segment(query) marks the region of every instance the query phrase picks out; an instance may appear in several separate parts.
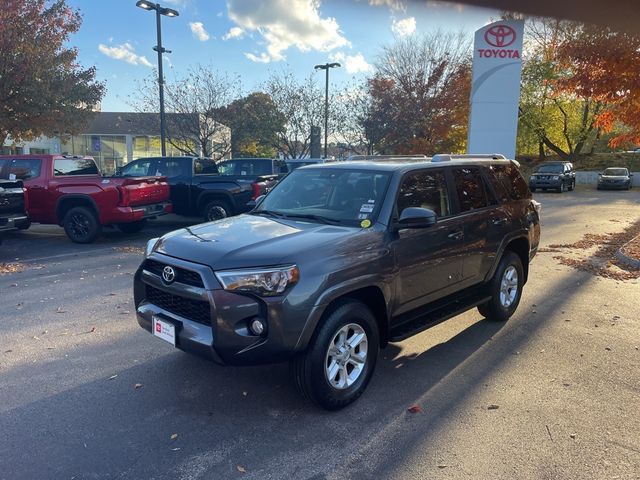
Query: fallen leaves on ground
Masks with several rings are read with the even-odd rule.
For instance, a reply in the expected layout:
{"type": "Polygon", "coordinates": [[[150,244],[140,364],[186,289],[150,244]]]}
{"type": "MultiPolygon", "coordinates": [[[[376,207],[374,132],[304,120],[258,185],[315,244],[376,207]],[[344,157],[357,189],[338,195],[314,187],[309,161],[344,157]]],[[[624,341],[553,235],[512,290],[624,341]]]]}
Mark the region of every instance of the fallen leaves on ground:
{"type": "Polygon", "coordinates": [[[407,411],[411,413],[422,413],[422,408],[418,405],[414,405],[410,407],[409,407],[407,411]]]}
{"type": "Polygon", "coordinates": [[[178,435],[179,434],[175,433],[171,435],[170,438],[171,440],[175,440],[178,436],[178,435]]]}
{"type": "Polygon", "coordinates": [[[26,267],[25,265],[17,263],[0,263],[0,274],[4,274],[17,273],[22,272],[26,267]]]}
{"type": "Polygon", "coordinates": [[[241,465],[237,465],[236,467],[239,472],[242,473],[246,473],[246,469],[242,466],[241,465]]]}
{"type": "Polygon", "coordinates": [[[622,281],[640,278],[640,270],[632,269],[617,258],[616,253],[626,244],[632,240],[636,241],[640,235],[640,222],[636,222],[621,232],[600,234],[587,233],[579,241],[569,244],[550,244],[547,249],[558,251],[563,254],[552,257],[561,264],[602,277],[622,281]]]}
{"type": "Polygon", "coordinates": [[[143,385],[139,383],[137,383],[134,385],[134,389],[138,389],[142,388],[143,385]]]}
{"type": "Polygon", "coordinates": [[[122,246],[120,247],[113,247],[114,250],[124,253],[129,253],[139,255],[143,255],[145,250],[141,247],[126,246],[122,246]]]}
{"type": "Polygon", "coordinates": [[[499,409],[499,405],[493,404],[492,404],[487,407],[488,410],[495,410],[499,409]]]}

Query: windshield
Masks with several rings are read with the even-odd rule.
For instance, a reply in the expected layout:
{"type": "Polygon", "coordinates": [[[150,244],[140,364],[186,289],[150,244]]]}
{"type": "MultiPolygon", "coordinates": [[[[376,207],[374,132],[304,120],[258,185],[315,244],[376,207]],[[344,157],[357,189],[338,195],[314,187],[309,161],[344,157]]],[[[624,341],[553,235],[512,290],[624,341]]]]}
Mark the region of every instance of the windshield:
{"type": "Polygon", "coordinates": [[[306,218],[311,221],[340,224],[350,226],[360,226],[364,220],[375,221],[385,194],[390,176],[389,172],[340,169],[296,169],[274,187],[259,206],[254,210],[254,214],[261,214],[297,218],[306,218]]]}
{"type": "Polygon", "coordinates": [[[561,164],[553,164],[549,165],[542,165],[538,168],[537,173],[561,173],[563,172],[563,168],[561,164]]]}
{"type": "Polygon", "coordinates": [[[628,175],[628,170],[625,168],[606,168],[603,174],[607,176],[624,176],[628,175]]]}

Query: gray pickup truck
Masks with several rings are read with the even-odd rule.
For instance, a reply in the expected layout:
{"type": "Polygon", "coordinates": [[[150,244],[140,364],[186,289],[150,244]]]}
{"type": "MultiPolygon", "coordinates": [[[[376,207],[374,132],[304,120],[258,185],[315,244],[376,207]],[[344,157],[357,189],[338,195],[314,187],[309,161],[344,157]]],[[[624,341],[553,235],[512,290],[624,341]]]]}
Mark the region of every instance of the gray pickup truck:
{"type": "Polygon", "coordinates": [[[148,242],[144,259],[134,279],[134,296],[138,322],[146,330],[177,348],[228,365],[249,365],[291,361],[296,384],[307,397],[326,409],[339,409],[359,398],[372,376],[380,347],[409,337],[474,307],[489,320],[505,321],[515,312],[529,273],[529,263],[537,251],[540,233],[539,208],[514,162],[508,160],[454,159],[405,163],[350,162],[301,167],[290,173],[248,214],[178,230],[148,242]]]}

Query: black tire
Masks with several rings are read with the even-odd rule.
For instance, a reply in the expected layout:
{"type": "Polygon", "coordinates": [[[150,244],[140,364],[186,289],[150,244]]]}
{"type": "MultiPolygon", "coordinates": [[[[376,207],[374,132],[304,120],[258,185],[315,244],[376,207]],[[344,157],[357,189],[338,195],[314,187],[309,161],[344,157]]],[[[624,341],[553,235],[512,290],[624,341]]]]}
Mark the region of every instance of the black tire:
{"type": "Polygon", "coordinates": [[[566,186],[564,182],[562,182],[559,188],[557,189],[558,193],[563,193],[565,192],[567,187],[566,186]]]}
{"type": "Polygon", "coordinates": [[[517,309],[519,302],[521,298],[524,276],[522,263],[518,255],[510,251],[506,251],[501,259],[497,269],[487,287],[488,291],[491,296],[491,300],[477,307],[480,314],[489,320],[496,321],[505,321],[509,319],[517,309]],[[517,274],[516,284],[517,288],[514,297],[507,306],[501,299],[501,288],[504,275],[512,266],[517,274]]]}
{"type": "Polygon", "coordinates": [[[353,300],[340,301],[328,314],[323,317],[319,326],[305,352],[294,358],[290,364],[296,386],[303,395],[321,407],[328,410],[337,410],[345,407],[359,398],[366,388],[374,371],[379,348],[379,333],[375,318],[369,308],[361,302],[353,300]],[[351,362],[351,356],[358,359],[362,352],[362,344],[341,353],[336,353],[336,357],[332,358],[330,351],[338,352],[344,346],[334,342],[342,328],[347,330],[346,339],[351,338],[355,341],[358,328],[365,333],[366,347],[364,362],[358,373],[356,368],[351,362]],[[334,385],[329,378],[327,371],[333,363],[337,372],[332,380],[345,383],[342,387],[334,385]],[[350,385],[347,378],[357,372],[350,385]],[[346,355],[347,359],[335,360],[339,355],[346,355]],[[353,336],[349,336],[349,332],[353,332],[353,336]]]}
{"type": "Polygon", "coordinates": [[[116,225],[119,230],[124,233],[129,234],[134,234],[139,232],[145,227],[147,222],[146,219],[128,223],[121,223],[116,225]]]}
{"type": "Polygon", "coordinates": [[[219,220],[226,218],[232,215],[232,209],[226,201],[220,199],[216,199],[207,203],[203,210],[203,216],[205,221],[207,222],[219,220]]]}
{"type": "Polygon", "coordinates": [[[569,186],[568,189],[570,191],[574,191],[575,189],[575,180],[573,180],[569,186]]]}
{"type": "Polygon", "coordinates": [[[30,228],[31,224],[31,220],[25,220],[27,221],[20,222],[16,224],[16,228],[19,230],[26,230],[30,228]]]}
{"type": "Polygon", "coordinates": [[[98,221],[97,216],[93,211],[85,207],[74,207],[67,212],[63,221],[63,226],[67,235],[72,242],[81,244],[92,243],[97,238],[101,231],[101,226],[98,221]]]}

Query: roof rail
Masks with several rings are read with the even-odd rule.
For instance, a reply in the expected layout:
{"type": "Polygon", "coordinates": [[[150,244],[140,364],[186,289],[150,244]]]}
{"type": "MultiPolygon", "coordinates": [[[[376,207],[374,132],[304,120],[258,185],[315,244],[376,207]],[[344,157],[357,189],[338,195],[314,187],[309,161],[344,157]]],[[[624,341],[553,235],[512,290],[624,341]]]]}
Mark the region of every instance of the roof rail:
{"type": "Polygon", "coordinates": [[[506,160],[505,156],[501,154],[437,154],[432,157],[432,162],[439,162],[457,160],[506,160]]]}
{"type": "Polygon", "coordinates": [[[347,158],[347,161],[411,161],[409,160],[418,161],[424,161],[429,160],[427,156],[423,154],[411,154],[409,155],[352,155],[347,158]]]}

